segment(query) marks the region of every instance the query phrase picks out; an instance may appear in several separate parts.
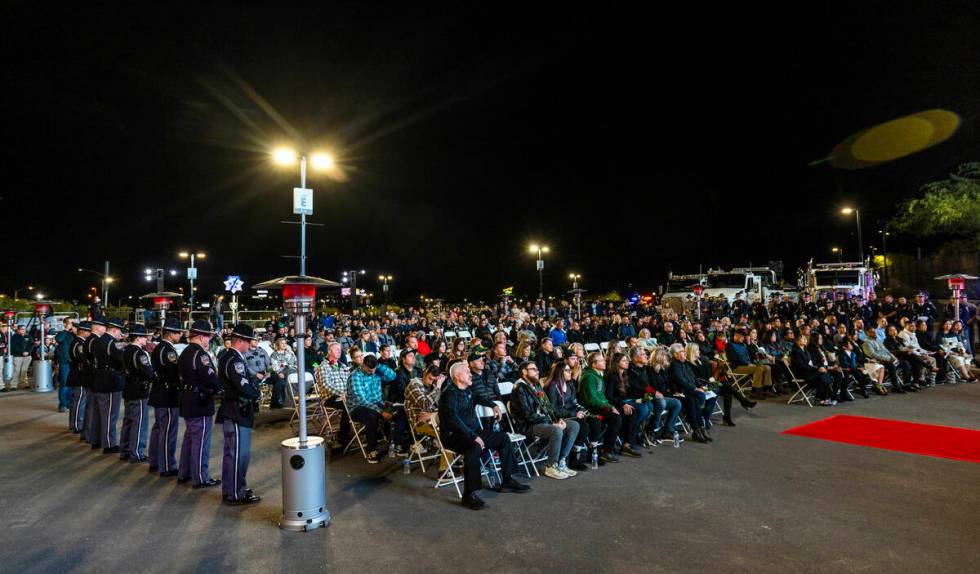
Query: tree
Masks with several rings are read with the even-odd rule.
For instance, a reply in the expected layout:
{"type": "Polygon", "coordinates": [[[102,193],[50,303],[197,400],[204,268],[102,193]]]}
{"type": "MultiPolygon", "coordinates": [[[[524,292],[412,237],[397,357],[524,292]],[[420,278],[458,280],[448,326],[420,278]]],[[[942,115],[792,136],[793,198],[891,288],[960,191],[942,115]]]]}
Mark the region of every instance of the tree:
{"type": "Polygon", "coordinates": [[[980,161],[960,165],[958,171],[946,179],[924,185],[921,189],[922,196],[908,200],[900,204],[898,213],[888,225],[894,231],[920,237],[948,236],[950,240],[943,246],[942,251],[951,253],[980,249],[980,161]]]}
{"type": "Polygon", "coordinates": [[[622,298],[620,294],[616,291],[611,291],[604,294],[599,295],[596,299],[600,301],[614,302],[617,303],[622,302],[622,298]]]}

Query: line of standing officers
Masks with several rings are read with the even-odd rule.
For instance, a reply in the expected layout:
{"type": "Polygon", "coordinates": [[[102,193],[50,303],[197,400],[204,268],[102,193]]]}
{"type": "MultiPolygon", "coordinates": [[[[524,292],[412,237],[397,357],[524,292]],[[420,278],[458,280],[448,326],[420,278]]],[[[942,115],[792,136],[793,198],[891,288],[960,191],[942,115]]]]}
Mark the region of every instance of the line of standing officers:
{"type": "Polygon", "coordinates": [[[84,442],[105,455],[118,454],[120,460],[135,464],[148,463],[149,471],[165,478],[176,477],[178,484],[191,484],[194,490],[222,486],[224,504],[232,505],[255,504],[261,499],[247,487],[246,476],[249,463],[254,415],[261,393],[250,380],[244,354],[255,337],[251,326],[236,324],[231,335],[231,347],[216,364],[207,350],[214,332],[209,321],[197,320],[186,331],[176,319],[168,319],[162,327],[157,341],[151,345],[151,335],[139,323],[127,329],[122,319],[98,317],[78,323],[70,348],[70,368],[68,379],[71,395],[68,426],[84,442]],[[213,423],[220,424],[224,435],[222,480],[211,478],[208,466],[213,423]],[[184,431],[178,460],[177,447],[180,419],[184,420],[184,431]],[[187,345],[180,354],[175,347],[186,334],[187,345]],[[153,424],[148,433],[149,407],[153,407],[153,424]],[[123,413],[122,429],[117,432],[120,409],[123,413]],[[220,408],[216,410],[215,397],[221,397],[220,408]]]}

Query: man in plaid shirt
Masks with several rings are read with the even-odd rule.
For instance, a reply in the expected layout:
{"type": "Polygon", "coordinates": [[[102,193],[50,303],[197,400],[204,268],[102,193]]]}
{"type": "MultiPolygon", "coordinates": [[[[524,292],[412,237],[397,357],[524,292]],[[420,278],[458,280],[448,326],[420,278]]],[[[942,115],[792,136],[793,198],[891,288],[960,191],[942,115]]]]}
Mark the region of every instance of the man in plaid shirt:
{"type": "Polygon", "coordinates": [[[386,410],[382,397],[382,382],[392,382],[396,377],[395,372],[383,364],[379,364],[377,358],[373,355],[367,355],[363,360],[361,366],[352,372],[350,382],[350,391],[346,398],[352,419],[364,425],[366,434],[368,455],[367,462],[371,464],[377,464],[380,460],[380,456],[377,450],[379,416],[387,420],[391,419],[392,411],[386,410]]]}
{"type": "Polygon", "coordinates": [[[405,408],[410,423],[417,433],[434,436],[434,430],[430,423],[432,417],[438,410],[438,401],[442,388],[442,384],[446,377],[440,373],[439,367],[430,364],[423,373],[422,378],[412,378],[405,390],[405,408]]]}

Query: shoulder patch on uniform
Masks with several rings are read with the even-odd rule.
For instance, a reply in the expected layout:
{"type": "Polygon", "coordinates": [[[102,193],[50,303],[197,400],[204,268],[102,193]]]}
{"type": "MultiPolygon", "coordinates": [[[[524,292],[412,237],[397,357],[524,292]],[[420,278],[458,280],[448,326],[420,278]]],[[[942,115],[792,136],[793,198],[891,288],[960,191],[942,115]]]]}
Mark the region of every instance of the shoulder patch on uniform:
{"type": "Polygon", "coordinates": [[[176,362],[178,357],[175,351],[168,351],[166,356],[168,360],[172,362],[176,362]]]}
{"type": "Polygon", "coordinates": [[[206,366],[210,366],[210,360],[209,356],[205,354],[201,354],[200,357],[201,363],[206,366]]]}
{"type": "Polygon", "coordinates": [[[140,354],[139,358],[141,363],[144,365],[148,366],[150,363],[149,358],[144,354],[140,354]]]}
{"type": "Polygon", "coordinates": [[[244,373],[244,364],[240,362],[236,362],[235,365],[235,369],[237,373],[242,374],[244,373]]]}
{"type": "Polygon", "coordinates": [[[124,350],[129,346],[125,343],[121,342],[117,342],[116,341],[115,346],[118,350],[124,350]]]}

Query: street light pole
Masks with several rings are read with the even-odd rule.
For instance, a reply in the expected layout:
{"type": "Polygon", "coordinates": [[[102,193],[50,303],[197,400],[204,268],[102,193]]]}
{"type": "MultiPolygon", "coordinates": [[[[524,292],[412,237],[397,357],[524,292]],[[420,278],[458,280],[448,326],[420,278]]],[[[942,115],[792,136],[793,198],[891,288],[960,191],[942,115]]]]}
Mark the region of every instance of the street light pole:
{"type": "Polygon", "coordinates": [[[543,253],[547,253],[550,249],[546,246],[541,246],[533,243],[530,247],[531,253],[537,252],[537,257],[536,266],[539,276],[539,299],[544,300],[543,289],[543,272],[544,266],[543,253]]]}
{"type": "Polygon", "coordinates": [[[384,305],[382,310],[382,314],[385,315],[387,314],[387,308],[389,301],[389,292],[388,281],[394,278],[390,275],[382,275],[378,278],[383,281],[384,305]]]}
{"type": "Polygon", "coordinates": [[[28,285],[14,290],[14,300],[17,301],[19,292],[21,290],[27,289],[27,290],[31,291],[35,288],[31,285],[28,285]]]}
{"type": "Polygon", "coordinates": [[[862,231],[860,219],[860,210],[855,208],[845,207],[840,212],[848,216],[852,212],[854,212],[856,216],[857,234],[858,248],[859,260],[863,265],[864,261],[862,231]]]}

